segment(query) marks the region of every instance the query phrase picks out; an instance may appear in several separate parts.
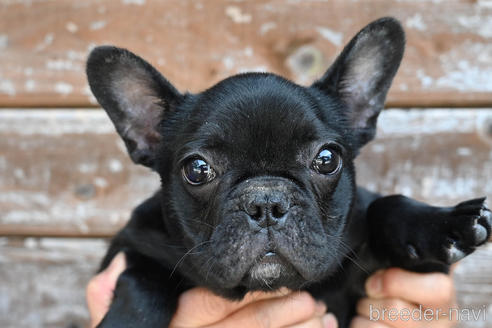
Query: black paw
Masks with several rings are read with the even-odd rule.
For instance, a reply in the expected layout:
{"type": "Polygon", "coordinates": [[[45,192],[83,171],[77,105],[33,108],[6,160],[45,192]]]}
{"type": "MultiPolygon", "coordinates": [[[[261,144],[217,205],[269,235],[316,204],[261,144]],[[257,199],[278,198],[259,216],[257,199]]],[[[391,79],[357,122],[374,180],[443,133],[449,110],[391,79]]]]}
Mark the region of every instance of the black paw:
{"type": "Polygon", "coordinates": [[[453,263],[461,259],[473,251],[476,247],[486,243],[490,236],[492,216],[490,211],[485,204],[485,198],[481,198],[459,203],[451,212],[455,221],[454,229],[449,237],[448,258],[448,263],[453,263]]]}
{"type": "Polygon", "coordinates": [[[448,208],[436,208],[436,212],[428,214],[427,221],[428,226],[425,232],[420,236],[415,236],[412,240],[407,243],[406,249],[408,258],[415,261],[431,261],[451,264],[460,260],[474,251],[476,247],[485,243],[490,237],[491,232],[492,216],[490,211],[485,205],[485,198],[479,198],[460,203],[456,207],[448,208]]]}

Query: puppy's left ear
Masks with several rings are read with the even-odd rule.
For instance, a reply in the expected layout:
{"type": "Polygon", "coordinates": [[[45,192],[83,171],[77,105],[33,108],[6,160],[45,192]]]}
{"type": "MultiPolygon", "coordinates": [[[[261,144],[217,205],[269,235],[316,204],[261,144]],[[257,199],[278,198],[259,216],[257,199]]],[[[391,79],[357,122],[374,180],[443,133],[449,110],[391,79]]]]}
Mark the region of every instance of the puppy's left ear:
{"type": "Polygon", "coordinates": [[[317,88],[335,98],[340,99],[346,108],[347,119],[354,130],[357,140],[357,147],[361,147],[374,137],[378,115],[383,108],[386,96],[403,56],[405,41],[404,31],[398,21],[392,18],[381,18],[362,29],[349,43],[344,49],[335,62],[328,70],[321,79],[315,82],[312,87],[317,88]]]}

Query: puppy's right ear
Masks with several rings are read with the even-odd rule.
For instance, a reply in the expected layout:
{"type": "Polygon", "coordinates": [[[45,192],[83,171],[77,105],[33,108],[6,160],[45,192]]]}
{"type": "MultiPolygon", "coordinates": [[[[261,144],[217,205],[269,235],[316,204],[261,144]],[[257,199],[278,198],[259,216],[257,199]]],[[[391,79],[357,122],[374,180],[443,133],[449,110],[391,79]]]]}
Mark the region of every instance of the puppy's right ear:
{"type": "Polygon", "coordinates": [[[94,49],[88,59],[86,70],[90,87],[99,104],[105,109],[120,135],[124,141],[131,158],[135,163],[150,167],[154,166],[156,151],[162,137],[158,127],[166,111],[172,111],[179,103],[183,97],[157,70],[144,60],[125,49],[108,46],[102,46],[94,49]]]}

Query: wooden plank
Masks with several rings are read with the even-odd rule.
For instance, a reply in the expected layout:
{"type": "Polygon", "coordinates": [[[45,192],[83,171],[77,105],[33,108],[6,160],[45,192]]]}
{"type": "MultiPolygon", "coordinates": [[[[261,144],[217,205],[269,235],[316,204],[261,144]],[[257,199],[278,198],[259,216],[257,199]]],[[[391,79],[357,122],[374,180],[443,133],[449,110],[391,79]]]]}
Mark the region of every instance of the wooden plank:
{"type": "MultiPolygon", "coordinates": [[[[85,286],[90,278],[95,272],[100,259],[105,251],[107,241],[95,239],[31,238],[23,239],[2,237],[0,241],[0,307],[0,326],[6,328],[77,327],[86,327],[88,316],[85,304],[84,293],[85,286]]],[[[455,277],[458,299],[462,308],[488,311],[480,319],[461,322],[460,328],[483,328],[490,327],[492,323],[492,243],[464,260],[456,270],[455,277]]]]}
{"type": "Polygon", "coordinates": [[[305,1],[272,0],[237,1],[215,0],[206,1],[176,0],[167,1],[147,0],[117,1],[89,0],[85,1],[1,0],[0,8],[0,106],[88,106],[95,105],[85,82],[84,63],[89,49],[99,44],[113,44],[131,49],[148,59],[182,90],[188,89],[194,91],[207,87],[226,76],[242,71],[261,70],[273,71],[302,83],[307,83],[322,73],[347,41],[366,23],[383,16],[394,16],[402,21],[408,36],[408,45],[403,64],[389,96],[389,106],[492,106],[492,91],[490,59],[492,55],[492,7],[489,0],[413,1],[409,0],[305,1]]]}
{"type": "Polygon", "coordinates": [[[102,240],[96,240],[33,238],[22,239],[8,238],[0,238],[0,305],[0,326],[6,328],[40,328],[44,327],[77,328],[87,327],[88,313],[85,302],[85,287],[90,278],[95,274],[98,264],[106,249],[106,242],[102,240]]]}
{"type": "Polygon", "coordinates": [[[375,141],[371,142],[362,152],[357,161],[358,183],[374,191],[378,191],[388,194],[399,193],[438,205],[450,205],[474,197],[492,197],[492,186],[489,182],[492,178],[492,110],[451,110],[436,109],[428,111],[408,110],[388,110],[383,112],[378,123],[378,134],[375,141]]]}
{"type": "Polygon", "coordinates": [[[454,278],[456,289],[458,303],[463,311],[461,311],[462,319],[457,328],[488,328],[492,326],[492,242],[481,248],[475,253],[461,261],[454,273],[454,278]],[[474,310],[480,319],[467,318],[467,313],[465,309],[474,310]]]}
{"type": "Polygon", "coordinates": [[[146,169],[132,164],[128,157],[124,146],[116,134],[112,125],[103,111],[53,110],[55,111],[0,111],[0,124],[1,128],[0,147],[0,234],[41,235],[110,235],[126,221],[132,209],[159,188],[158,177],[146,169]]]}
{"type": "MultiPolygon", "coordinates": [[[[0,235],[103,236],[111,235],[125,223],[132,209],[159,188],[157,175],[130,162],[123,145],[103,111],[87,110],[0,110],[0,235]]],[[[492,196],[492,109],[470,110],[444,110],[386,110],[381,116],[379,134],[376,141],[366,147],[357,161],[359,183],[373,190],[388,194],[393,193],[402,193],[431,203],[447,205],[473,197],[492,196]]]]}

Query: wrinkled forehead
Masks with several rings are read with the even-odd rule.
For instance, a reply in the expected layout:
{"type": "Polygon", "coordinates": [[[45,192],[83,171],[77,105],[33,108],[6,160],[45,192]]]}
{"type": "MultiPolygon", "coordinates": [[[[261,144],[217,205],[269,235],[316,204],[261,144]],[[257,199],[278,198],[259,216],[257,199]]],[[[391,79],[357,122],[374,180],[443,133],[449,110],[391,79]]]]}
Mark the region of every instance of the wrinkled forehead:
{"type": "Polygon", "coordinates": [[[203,122],[196,131],[188,147],[195,148],[213,149],[235,154],[234,158],[252,162],[268,162],[297,156],[301,150],[317,142],[327,139],[338,139],[340,134],[326,123],[321,109],[314,99],[301,87],[290,84],[290,82],[257,80],[230,86],[217,90],[211,90],[211,94],[205,94],[205,100],[199,104],[201,112],[206,113],[201,119],[203,122]]]}

